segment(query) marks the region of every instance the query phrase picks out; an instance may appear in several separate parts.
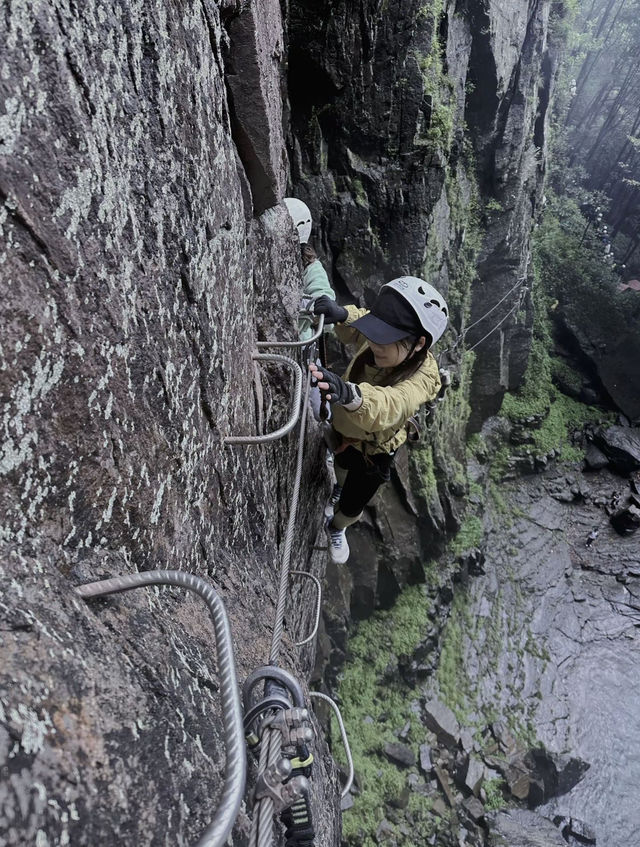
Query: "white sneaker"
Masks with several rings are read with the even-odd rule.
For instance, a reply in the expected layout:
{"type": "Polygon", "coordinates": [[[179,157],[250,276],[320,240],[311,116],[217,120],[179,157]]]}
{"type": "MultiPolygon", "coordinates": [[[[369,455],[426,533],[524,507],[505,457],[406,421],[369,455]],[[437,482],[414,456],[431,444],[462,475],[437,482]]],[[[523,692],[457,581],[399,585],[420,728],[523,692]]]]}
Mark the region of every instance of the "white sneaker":
{"type": "Polygon", "coordinates": [[[329,540],[328,550],[331,561],[336,564],[343,564],[347,562],[350,554],[348,543],[346,539],[346,530],[341,530],[333,528],[331,524],[331,518],[328,518],[325,527],[329,540]]]}
{"type": "Polygon", "coordinates": [[[342,490],[342,486],[335,482],[331,494],[326,502],[324,512],[325,516],[331,518],[335,512],[335,508],[339,501],[342,490]]]}

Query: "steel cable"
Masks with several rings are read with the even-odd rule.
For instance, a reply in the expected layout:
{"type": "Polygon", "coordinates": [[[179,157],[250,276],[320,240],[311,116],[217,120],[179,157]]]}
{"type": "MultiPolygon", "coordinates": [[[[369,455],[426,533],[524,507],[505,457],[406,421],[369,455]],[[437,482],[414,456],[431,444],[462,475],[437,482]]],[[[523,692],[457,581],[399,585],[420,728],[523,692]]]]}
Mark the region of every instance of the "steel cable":
{"type": "MultiPolygon", "coordinates": [[[[299,437],[293,490],[280,570],[279,589],[269,662],[272,666],[277,664],[283,637],[285,607],[289,590],[290,562],[298,507],[302,473],[311,372],[307,370],[307,378],[302,400],[303,404],[300,419],[299,437]]],[[[254,809],[250,839],[250,847],[270,847],[273,840],[273,827],[274,801],[266,795],[258,800],[254,809]]],[[[281,735],[279,731],[267,728],[263,735],[258,770],[259,777],[269,766],[277,763],[281,755],[281,735]]]]}
{"type": "MultiPolygon", "coordinates": [[[[507,293],[486,312],[458,334],[454,342],[447,348],[438,354],[438,365],[440,365],[443,356],[450,352],[457,349],[460,343],[464,341],[468,332],[496,310],[514,291],[526,281],[526,277],[520,277],[507,293]]],[[[501,325],[504,321],[514,310],[513,308],[503,320],[472,347],[467,349],[473,349],[477,346],[484,340],[489,337],[496,328],[501,325]]],[[[518,305],[522,302],[520,298],[518,305]]]]}
{"type": "Polygon", "coordinates": [[[225,776],[223,788],[212,822],[203,832],[195,847],[222,847],[228,838],[240,809],[246,781],[246,759],[241,705],[235,669],[231,631],[223,602],[213,587],[203,579],[195,575],[176,570],[156,570],[120,576],[75,587],[75,592],[84,599],[134,589],[144,586],[173,585],[189,589],[199,595],[206,603],[211,615],[214,626],[219,675],[221,680],[222,715],[225,746],[225,776]]]}
{"type": "Polygon", "coordinates": [[[269,663],[276,665],[280,650],[284,625],[284,617],[286,601],[289,589],[289,569],[298,507],[302,473],[308,404],[311,376],[311,371],[307,369],[307,377],[303,400],[303,406],[300,419],[299,439],[296,466],[289,518],[285,538],[284,549],[281,563],[280,574],[279,590],[269,663]]]}

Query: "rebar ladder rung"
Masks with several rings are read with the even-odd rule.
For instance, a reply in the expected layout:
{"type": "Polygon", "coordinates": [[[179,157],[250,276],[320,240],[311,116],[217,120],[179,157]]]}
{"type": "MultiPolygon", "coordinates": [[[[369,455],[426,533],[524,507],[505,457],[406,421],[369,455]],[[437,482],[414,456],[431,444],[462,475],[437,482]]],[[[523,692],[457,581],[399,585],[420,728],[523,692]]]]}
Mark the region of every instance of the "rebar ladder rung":
{"type": "Polygon", "coordinates": [[[290,367],[294,371],[295,381],[293,411],[287,423],[274,432],[256,436],[227,436],[223,438],[223,444],[256,444],[269,442],[277,440],[285,436],[293,429],[297,422],[300,414],[303,376],[301,367],[292,359],[284,355],[253,353],[252,357],[253,361],[282,363],[290,367]]]}

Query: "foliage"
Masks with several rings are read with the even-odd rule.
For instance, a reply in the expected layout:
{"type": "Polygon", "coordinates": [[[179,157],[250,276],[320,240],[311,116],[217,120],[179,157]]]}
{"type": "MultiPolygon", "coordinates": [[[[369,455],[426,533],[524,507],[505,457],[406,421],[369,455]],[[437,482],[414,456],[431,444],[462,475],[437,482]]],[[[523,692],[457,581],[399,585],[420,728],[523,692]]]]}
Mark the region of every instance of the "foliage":
{"type": "MultiPolygon", "coordinates": [[[[376,613],[372,618],[359,624],[357,632],[349,641],[349,656],[341,676],[339,695],[343,717],[348,728],[355,769],[363,793],[356,797],[354,807],[345,815],[343,836],[347,845],[373,844],[376,830],[385,813],[383,804],[396,801],[405,789],[407,773],[389,762],[383,755],[384,743],[397,741],[397,732],[412,718],[411,703],[420,693],[401,683],[392,667],[396,656],[412,653],[427,631],[432,605],[422,586],[413,586],[402,592],[392,610],[376,613]],[[391,671],[394,683],[389,683],[385,677],[391,671]]],[[[430,834],[432,825],[427,806],[421,803],[422,832],[425,837],[430,834]]],[[[417,744],[421,739],[419,726],[414,719],[407,741],[417,744]]],[[[339,748],[336,752],[339,759],[342,754],[339,748]]]]}
{"type": "Polygon", "coordinates": [[[416,56],[422,73],[425,98],[429,105],[429,120],[427,129],[423,134],[422,143],[435,150],[441,150],[446,156],[449,152],[453,136],[454,121],[453,112],[452,82],[445,72],[442,57],[442,51],[439,39],[439,24],[443,11],[443,0],[433,0],[433,2],[423,4],[417,14],[417,21],[427,24],[430,34],[430,40],[426,54],[416,56]]]}
{"type": "Polygon", "coordinates": [[[484,537],[484,527],[481,519],[474,515],[469,515],[464,520],[457,535],[453,538],[450,546],[450,550],[457,555],[472,548],[480,546],[484,537]]]}
{"type": "Polygon", "coordinates": [[[501,788],[506,785],[503,779],[497,777],[486,781],[483,785],[486,797],[485,809],[488,811],[496,811],[506,806],[506,802],[501,788]]]}
{"type": "MultiPolygon", "coordinates": [[[[518,392],[505,394],[500,412],[516,423],[537,418],[541,425],[531,430],[532,448],[536,455],[547,455],[554,449],[561,451],[561,459],[578,460],[583,452],[569,445],[568,436],[570,430],[603,417],[602,410],[591,408],[563,394],[554,383],[554,376],[577,391],[581,388],[580,377],[561,361],[552,357],[551,315],[566,308],[577,310],[581,321],[599,320],[601,331],[618,332],[622,323],[629,318],[620,309],[612,273],[592,247],[581,243],[577,231],[584,228],[584,220],[572,198],[559,198],[549,191],[550,202],[542,225],[536,234],[534,245],[534,262],[536,282],[533,295],[535,311],[532,345],[527,369],[518,392]]],[[[506,457],[504,449],[497,462],[503,464],[506,457]]]]}

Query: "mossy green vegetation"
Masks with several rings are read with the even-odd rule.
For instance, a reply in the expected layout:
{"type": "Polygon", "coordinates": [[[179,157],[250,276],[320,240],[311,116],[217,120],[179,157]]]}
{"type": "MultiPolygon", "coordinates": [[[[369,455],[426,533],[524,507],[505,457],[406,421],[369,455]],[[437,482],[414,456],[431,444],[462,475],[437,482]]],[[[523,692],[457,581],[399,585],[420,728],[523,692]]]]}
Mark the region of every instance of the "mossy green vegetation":
{"type": "Polygon", "coordinates": [[[485,809],[488,811],[497,811],[507,805],[501,788],[506,787],[504,780],[498,777],[486,781],[483,786],[485,791],[486,797],[485,809]]]}
{"type": "Polygon", "coordinates": [[[464,725],[468,724],[471,704],[470,683],[466,670],[464,650],[465,633],[471,625],[468,613],[468,601],[464,591],[460,590],[454,595],[449,616],[446,624],[441,643],[440,659],[437,671],[437,681],[442,700],[454,713],[459,721],[464,725]]]}
{"type": "MultiPolygon", "coordinates": [[[[409,771],[400,769],[383,757],[384,743],[398,741],[398,733],[409,721],[411,725],[407,742],[416,746],[422,739],[421,728],[411,709],[411,702],[420,696],[418,691],[402,683],[393,664],[397,656],[412,653],[426,633],[433,606],[424,586],[413,586],[402,592],[392,610],[379,612],[367,621],[361,622],[349,643],[349,657],[342,673],[338,692],[344,721],[348,729],[355,770],[362,793],[355,798],[354,806],[343,818],[343,839],[349,845],[374,845],[376,829],[385,815],[384,803],[396,804],[404,792],[409,771]],[[393,680],[386,679],[388,671],[393,680]]],[[[433,833],[433,820],[428,813],[430,806],[429,799],[412,795],[410,803],[422,838],[433,833]]],[[[342,754],[337,744],[338,760],[342,754]]]]}
{"type": "Polygon", "coordinates": [[[450,543],[449,548],[454,554],[458,555],[469,549],[481,546],[484,536],[484,527],[481,518],[475,515],[471,514],[466,516],[459,530],[450,543]]]}
{"type": "Polygon", "coordinates": [[[442,51],[439,39],[439,25],[443,10],[443,0],[432,0],[421,5],[416,16],[417,23],[426,22],[430,31],[430,41],[424,54],[417,53],[418,64],[423,77],[424,95],[429,107],[429,121],[425,132],[416,140],[417,144],[423,144],[435,150],[441,150],[446,158],[450,150],[453,137],[454,121],[454,102],[452,82],[445,72],[442,57],[442,51]]]}
{"type": "MultiPolygon", "coordinates": [[[[560,458],[567,461],[579,461],[583,456],[583,451],[570,444],[570,433],[589,422],[594,422],[603,418],[603,410],[586,405],[564,394],[554,383],[554,374],[562,373],[567,378],[571,377],[574,383],[579,383],[579,377],[563,363],[553,359],[551,353],[553,346],[549,310],[555,304],[551,296],[545,292],[538,272],[534,292],[534,303],[535,313],[532,344],[527,368],[522,384],[516,392],[505,394],[500,413],[515,423],[527,422],[533,418],[538,420],[535,427],[530,428],[531,444],[525,447],[536,455],[547,455],[554,450],[559,451],[560,458]]],[[[505,446],[494,459],[494,473],[499,475],[505,470],[510,451],[505,446]]]]}

